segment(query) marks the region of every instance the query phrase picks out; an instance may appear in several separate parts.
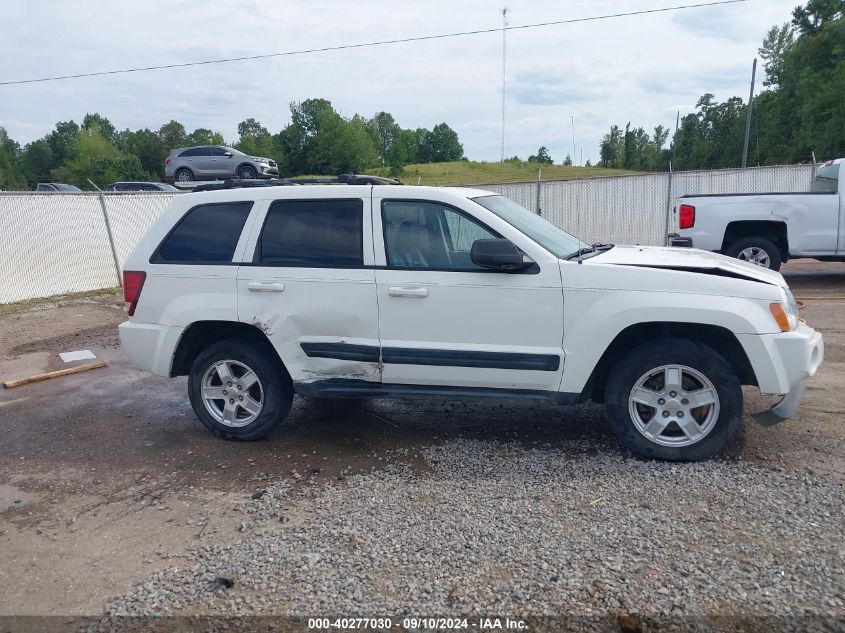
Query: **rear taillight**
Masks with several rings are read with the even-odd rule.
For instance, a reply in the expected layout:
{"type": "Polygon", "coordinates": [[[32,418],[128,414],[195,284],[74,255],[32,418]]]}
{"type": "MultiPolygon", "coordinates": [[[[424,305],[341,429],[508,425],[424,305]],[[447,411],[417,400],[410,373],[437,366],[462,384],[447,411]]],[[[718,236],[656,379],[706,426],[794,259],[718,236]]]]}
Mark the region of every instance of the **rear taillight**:
{"type": "Polygon", "coordinates": [[[169,165],[172,160],[171,158],[166,158],[165,161],[165,165],[169,165]]]}
{"type": "Polygon", "coordinates": [[[687,204],[681,204],[679,208],[679,229],[688,229],[693,227],[695,223],[695,207],[687,204]]]}
{"type": "Polygon", "coordinates": [[[129,316],[133,316],[138,302],[145,279],[147,273],[140,271],[123,271],[123,278],[124,300],[127,305],[127,312],[129,316]]]}

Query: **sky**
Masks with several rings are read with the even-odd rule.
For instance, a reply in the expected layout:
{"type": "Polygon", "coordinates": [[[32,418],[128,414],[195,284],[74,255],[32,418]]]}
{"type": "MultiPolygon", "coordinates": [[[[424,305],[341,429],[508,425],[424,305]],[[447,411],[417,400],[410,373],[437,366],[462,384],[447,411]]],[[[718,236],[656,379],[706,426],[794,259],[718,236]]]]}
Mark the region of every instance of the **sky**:
{"type": "MultiPolygon", "coordinates": [[[[0,124],[20,144],[48,134],[57,121],[81,120],[86,112],[100,112],[120,129],[157,128],[174,118],[190,130],[201,126],[221,132],[228,141],[237,140],[237,123],[252,116],[274,133],[290,122],[289,103],[315,97],[327,98],[344,116],[388,111],[403,128],[431,127],[445,121],[458,132],[468,159],[496,161],[501,155],[502,31],[487,34],[223,64],[0,87],[0,124]]],[[[195,61],[501,27],[501,8],[506,5],[511,26],[689,4],[703,0],[497,0],[356,1],[340,0],[142,0],[30,0],[18,3],[4,0],[0,7],[0,82],[41,77],[195,61]]],[[[509,31],[507,45],[505,155],[525,158],[544,145],[558,164],[568,152],[576,162],[598,160],[598,144],[611,125],[674,126],[676,112],[689,113],[702,93],[711,92],[720,100],[737,95],[747,100],[752,61],[769,27],[788,21],[797,0],[750,0],[746,3],[509,31]],[[571,116],[574,120],[575,148],[573,153],[571,116]]]]}

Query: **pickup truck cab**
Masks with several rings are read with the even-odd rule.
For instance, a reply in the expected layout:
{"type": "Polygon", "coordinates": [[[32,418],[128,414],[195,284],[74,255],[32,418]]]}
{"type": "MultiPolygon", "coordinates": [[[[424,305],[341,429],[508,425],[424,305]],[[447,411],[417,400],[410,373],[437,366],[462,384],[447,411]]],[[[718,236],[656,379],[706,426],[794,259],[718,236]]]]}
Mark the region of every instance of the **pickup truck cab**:
{"type": "Polygon", "coordinates": [[[571,404],[591,399],[605,404],[614,431],[628,449],[640,455],[673,460],[698,460],[718,453],[735,435],[742,419],[742,384],[785,397],[760,419],[767,424],[790,417],[799,406],[804,380],[815,373],[823,357],[822,336],[799,319],[795,301],[780,274],[699,250],[630,246],[590,246],[505,197],[478,189],[375,185],[318,185],[218,189],[178,196],[135,248],[125,265],[124,287],[129,319],[118,327],[123,348],[138,367],[162,376],[188,376],[188,391],[196,416],[213,432],[227,439],[252,440],[264,437],[286,417],[294,397],[350,397],[519,398],[571,404]]]}
{"type": "Polygon", "coordinates": [[[845,159],[837,159],[821,165],[816,171],[812,191],[804,193],[728,194],[683,196],[675,200],[675,208],[677,233],[670,235],[669,243],[674,246],[687,246],[719,253],[774,270],[793,257],[807,257],[827,261],[845,261],[845,188],[843,184],[845,159]]]}

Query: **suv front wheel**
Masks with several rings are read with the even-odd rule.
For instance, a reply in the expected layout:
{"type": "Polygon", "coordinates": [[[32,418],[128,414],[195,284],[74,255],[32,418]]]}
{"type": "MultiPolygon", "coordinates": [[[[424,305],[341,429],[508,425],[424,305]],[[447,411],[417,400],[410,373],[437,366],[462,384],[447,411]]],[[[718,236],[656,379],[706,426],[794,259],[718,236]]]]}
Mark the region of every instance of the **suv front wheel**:
{"type": "Polygon", "coordinates": [[[627,449],[640,456],[675,461],[694,461],[708,458],[721,452],[733,439],[739,430],[742,412],[742,393],[739,380],[730,365],[712,348],[684,339],[669,338],[658,342],[649,342],[634,349],[613,369],[607,383],[605,403],[611,428],[627,449]]]}
{"type": "Polygon", "coordinates": [[[204,425],[217,435],[228,439],[249,441],[263,438],[284,420],[292,406],[293,392],[290,380],[280,367],[277,359],[261,346],[250,341],[227,339],[210,345],[198,355],[193,364],[189,376],[189,396],[194,411],[204,425]]]}

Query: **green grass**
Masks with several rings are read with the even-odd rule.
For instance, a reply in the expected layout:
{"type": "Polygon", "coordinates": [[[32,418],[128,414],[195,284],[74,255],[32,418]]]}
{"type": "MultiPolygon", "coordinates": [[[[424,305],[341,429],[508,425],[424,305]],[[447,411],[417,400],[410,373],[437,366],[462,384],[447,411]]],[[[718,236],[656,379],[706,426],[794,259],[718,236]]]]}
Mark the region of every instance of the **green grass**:
{"type": "MultiPolygon", "coordinates": [[[[636,173],[631,171],[591,167],[580,167],[557,165],[539,165],[535,163],[515,163],[511,162],[497,163],[466,161],[456,161],[441,163],[413,164],[405,166],[399,178],[404,184],[414,185],[418,184],[427,185],[461,185],[488,184],[506,182],[537,181],[538,177],[538,170],[542,168],[541,179],[546,180],[559,180],[607,176],[616,176],[636,173]]],[[[368,170],[375,174],[388,175],[388,169],[378,169],[368,170]]]]}

